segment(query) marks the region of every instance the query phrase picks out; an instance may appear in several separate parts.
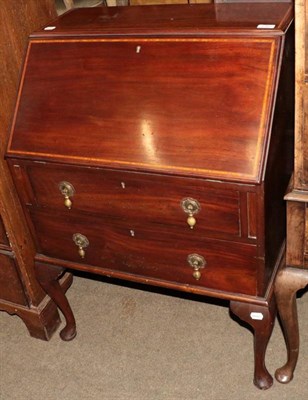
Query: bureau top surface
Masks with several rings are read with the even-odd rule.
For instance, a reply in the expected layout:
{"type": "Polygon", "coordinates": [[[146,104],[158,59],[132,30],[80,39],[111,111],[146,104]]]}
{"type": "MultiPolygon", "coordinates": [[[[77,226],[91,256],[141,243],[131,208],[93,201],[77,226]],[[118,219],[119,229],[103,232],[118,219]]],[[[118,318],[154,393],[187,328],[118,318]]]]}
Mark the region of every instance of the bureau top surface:
{"type": "MultiPolygon", "coordinates": [[[[265,168],[279,72],[282,47],[281,37],[273,32],[261,35],[219,35],[179,37],[157,35],[154,22],[161,16],[161,27],[167,27],[167,14],[187,16],[187,23],[192,30],[201,25],[218,26],[217,6],[204,5],[198,9],[190,6],[162,7],[101,8],[73,11],[54,23],[55,31],[46,31],[40,38],[38,33],[31,39],[25,63],[7,156],[74,164],[185,175],[252,183],[260,182],[265,168]],[[98,32],[121,32],[132,29],[134,19],[144,31],[147,24],[148,37],[114,37],[104,36],[59,38],[59,32],[98,32]],[[115,15],[104,28],[98,26],[106,20],[99,15],[115,15]],[[197,24],[193,29],[194,18],[197,24]]],[[[257,9],[263,17],[258,22],[272,23],[280,27],[288,25],[291,19],[289,5],[285,3],[273,7],[265,3],[260,6],[243,5],[245,19],[255,28],[257,9]],[[263,10],[273,10],[273,20],[266,14],[263,10]]],[[[222,27],[230,24],[224,21],[222,27]]]]}
{"type": "Polygon", "coordinates": [[[224,33],[235,32],[242,34],[247,31],[261,33],[270,29],[272,33],[284,31],[289,22],[292,11],[292,5],[286,2],[278,3],[249,3],[198,4],[184,5],[170,5],[123,7],[97,7],[81,9],[76,9],[65,14],[58,19],[42,29],[34,33],[31,37],[47,37],[85,35],[150,35],[197,34],[201,35],[216,32],[224,33]]]}

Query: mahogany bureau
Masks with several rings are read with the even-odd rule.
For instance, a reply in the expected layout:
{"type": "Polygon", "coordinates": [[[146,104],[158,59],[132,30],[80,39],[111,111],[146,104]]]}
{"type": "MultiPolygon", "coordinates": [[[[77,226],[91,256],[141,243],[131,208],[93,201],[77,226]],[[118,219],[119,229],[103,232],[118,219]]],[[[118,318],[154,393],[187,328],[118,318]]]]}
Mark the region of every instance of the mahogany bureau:
{"type": "Polygon", "coordinates": [[[231,311],[255,330],[255,384],[262,389],[272,386],[272,378],[264,364],[265,350],[272,331],[276,311],[273,296],[273,281],[284,255],[285,211],[283,196],[290,178],[292,149],[288,136],[288,124],[292,119],[292,107],[286,100],[292,87],[292,33],[289,27],[292,21],[292,5],[285,3],[246,4],[221,4],[77,9],[64,15],[30,37],[7,155],[8,162],[36,244],[36,274],[42,286],[64,313],[67,323],[60,336],[65,340],[71,340],[76,334],[74,315],[57,280],[66,269],[85,271],[229,300],[231,311]]]}

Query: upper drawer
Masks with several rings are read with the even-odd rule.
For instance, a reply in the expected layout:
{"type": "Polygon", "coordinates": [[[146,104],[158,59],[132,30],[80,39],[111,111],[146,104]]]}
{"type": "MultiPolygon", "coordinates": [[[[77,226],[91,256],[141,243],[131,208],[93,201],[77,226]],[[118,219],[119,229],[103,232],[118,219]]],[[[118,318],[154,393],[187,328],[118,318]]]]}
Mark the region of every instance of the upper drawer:
{"type": "Polygon", "coordinates": [[[191,230],[188,220],[192,213],[192,223],[196,222],[193,228],[203,235],[211,237],[221,237],[233,239],[240,237],[240,216],[239,191],[230,188],[226,189],[223,184],[207,182],[201,179],[173,177],[151,174],[126,172],[88,168],[83,168],[33,163],[26,163],[19,168],[14,168],[16,177],[24,180],[20,187],[28,186],[28,194],[22,193],[23,200],[26,204],[41,207],[61,210],[71,214],[83,212],[112,217],[118,219],[135,220],[160,224],[174,225],[185,231],[191,230]],[[69,198],[71,209],[65,206],[65,197],[59,188],[62,182],[68,183],[74,188],[73,193],[69,198]],[[193,199],[198,203],[192,205],[193,209],[189,209],[193,199]],[[183,201],[189,198],[184,206],[183,201]]]}

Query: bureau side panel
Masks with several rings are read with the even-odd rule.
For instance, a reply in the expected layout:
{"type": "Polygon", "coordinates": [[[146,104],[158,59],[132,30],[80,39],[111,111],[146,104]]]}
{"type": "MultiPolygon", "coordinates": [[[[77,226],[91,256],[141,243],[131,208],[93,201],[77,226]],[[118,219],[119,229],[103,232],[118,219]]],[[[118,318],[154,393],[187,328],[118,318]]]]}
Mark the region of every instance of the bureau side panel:
{"type": "Polygon", "coordinates": [[[293,112],[294,96],[294,36],[293,27],[291,27],[286,38],[277,93],[276,104],[272,127],[271,141],[269,147],[267,164],[264,185],[264,195],[265,213],[264,217],[265,241],[265,263],[264,290],[270,278],[282,245],[286,236],[286,205],[284,198],[293,168],[293,151],[294,147],[293,138],[294,110],[293,112]]]}

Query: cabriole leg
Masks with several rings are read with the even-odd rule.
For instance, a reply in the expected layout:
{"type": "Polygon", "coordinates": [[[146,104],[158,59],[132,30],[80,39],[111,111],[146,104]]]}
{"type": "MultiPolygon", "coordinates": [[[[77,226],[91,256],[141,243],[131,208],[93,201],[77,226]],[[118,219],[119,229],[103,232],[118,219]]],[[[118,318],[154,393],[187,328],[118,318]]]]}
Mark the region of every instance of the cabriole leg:
{"type": "Polygon", "coordinates": [[[65,292],[62,288],[59,282],[59,279],[63,274],[65,270],[62,268],[57,266],[53,266],[41,263],[35,263],[35,269],[37,278],[40,284],[45,291],[55,303],[64,315],[66,322],[66,326],[61,330],[60,335],[61,339],[67,341],[72,340],[76,335],[76,324],[74,316],[68,301],[65,295],[65,292]]]}
{"type": "Polygon", "coordinates": [[[289,383],[293,378],[294,371],[297,363],[299,351],[299,332],[296,299],[296,292],[305,287],[308,283],[308,271],[294,268],[284,268],[277,276],[275,284],[275,294],[279,313],[286,342],[288,356],[286,364],[280,368],[276,370],[275,376],[278,381],[282,383],[289,383]]]}
{"type": "Polygon", "coordinates": [[[270,388],[273,383],[273,379],[266,368],[265,363],[265,355],[267,346],[273,330],[276,314],[276,308],[274,298],[268,306],[262,306],[234,301],[230,301],[230,310],[238,317],[250,325],[254,331],[254,359],[255,357],[254,383],[258,388],[264,390],[270,388]]]}

